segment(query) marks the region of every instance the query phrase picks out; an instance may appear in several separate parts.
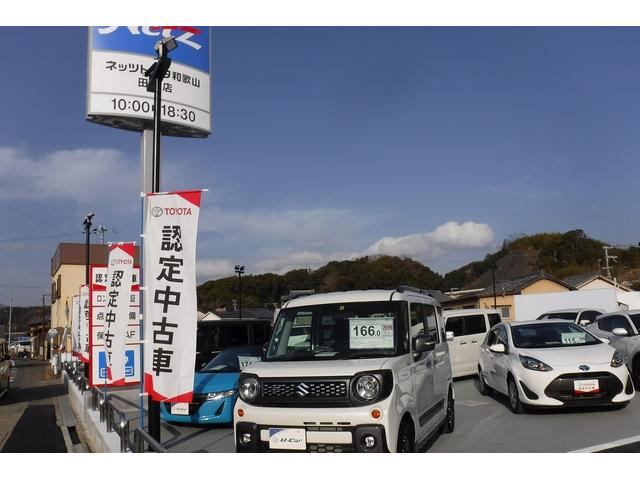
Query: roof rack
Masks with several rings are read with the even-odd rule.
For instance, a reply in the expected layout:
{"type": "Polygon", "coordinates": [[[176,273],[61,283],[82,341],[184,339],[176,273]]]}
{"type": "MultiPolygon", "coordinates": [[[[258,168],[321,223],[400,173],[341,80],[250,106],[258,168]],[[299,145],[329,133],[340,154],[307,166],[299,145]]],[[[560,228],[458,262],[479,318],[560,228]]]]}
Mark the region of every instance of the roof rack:
{"type": "Polygon", "coordinates": [[[427,291],[416,287],[404,285],[403,285],[396,287],[396,291],[400,293],[408,292],[412,292],[420,294],[429,296],[433,298],[431,294],[427,291]]]}

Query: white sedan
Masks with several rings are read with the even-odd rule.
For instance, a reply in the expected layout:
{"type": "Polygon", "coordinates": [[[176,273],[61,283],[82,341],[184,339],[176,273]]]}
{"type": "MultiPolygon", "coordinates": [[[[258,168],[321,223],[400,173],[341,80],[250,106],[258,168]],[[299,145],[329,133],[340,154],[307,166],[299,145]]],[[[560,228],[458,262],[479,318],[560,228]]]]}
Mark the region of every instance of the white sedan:
{"type": "Polygon", "coordinates": [[[624,408],[634,396],[634,388],[622,354],[612,347],[576,324],[560,320],[537,320],[510,323],[506,322],[499,323],[489,331],[481,348],[478,368],[480,392],[485,395],[495,390],[508,396],[511,410],[515,413],[523,413],[528,406],[552,407],[573,406],[618,405],[624,408]]]}

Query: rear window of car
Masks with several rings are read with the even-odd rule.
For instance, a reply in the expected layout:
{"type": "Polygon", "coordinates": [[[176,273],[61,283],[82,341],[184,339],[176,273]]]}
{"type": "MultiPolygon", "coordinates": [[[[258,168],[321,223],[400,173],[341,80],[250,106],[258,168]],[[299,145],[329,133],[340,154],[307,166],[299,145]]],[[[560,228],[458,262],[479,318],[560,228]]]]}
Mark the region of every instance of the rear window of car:
{"type": "Polygon", "coordinates": [[[495,313],[491,314],[489,314],[489,322],[491,328],[501,322],[501,318],[499,314],[495,313]]]}

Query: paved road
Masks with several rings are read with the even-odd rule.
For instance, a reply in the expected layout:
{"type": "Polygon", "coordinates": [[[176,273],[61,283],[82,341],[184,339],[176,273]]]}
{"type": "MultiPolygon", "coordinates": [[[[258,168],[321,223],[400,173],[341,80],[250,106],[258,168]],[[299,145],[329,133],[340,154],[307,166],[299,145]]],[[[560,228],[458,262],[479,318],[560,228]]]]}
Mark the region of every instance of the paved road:
{"type": "Polygon", "coordinates": [[[76,430],[75,417],[70,413],[65,388],[59,375],[55,377],[48,362],[33,360],[15,360],[15,367],[12,372],[12,381],[9,394],[0,400],[0,452],[60,453],[78,451],[83,451],[84,447],[76,430]]]}

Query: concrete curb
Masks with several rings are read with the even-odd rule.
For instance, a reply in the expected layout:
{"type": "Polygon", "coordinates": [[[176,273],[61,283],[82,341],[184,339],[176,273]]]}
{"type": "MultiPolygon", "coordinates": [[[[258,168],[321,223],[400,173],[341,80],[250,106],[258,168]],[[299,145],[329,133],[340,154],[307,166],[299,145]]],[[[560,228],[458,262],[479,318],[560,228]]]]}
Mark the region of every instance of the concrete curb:
{"type": "Polygon", "coordinates": [[[120,438],[116,432],[107,432],[106,427],[106,423],[100,421],[100,417],[99,412],[91,410],[91,401],[90,392],[80,392],[72,381],[68,380],[67,373],[63,371],[63,375],[67,377],[64,382],[68,382],[69,402],[79,422],[84,428],[87,443],[91,452],[96,453],[120,453],[120,438]]]}

